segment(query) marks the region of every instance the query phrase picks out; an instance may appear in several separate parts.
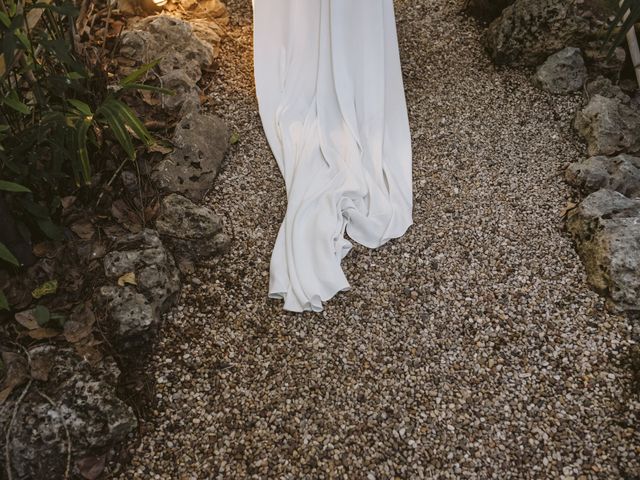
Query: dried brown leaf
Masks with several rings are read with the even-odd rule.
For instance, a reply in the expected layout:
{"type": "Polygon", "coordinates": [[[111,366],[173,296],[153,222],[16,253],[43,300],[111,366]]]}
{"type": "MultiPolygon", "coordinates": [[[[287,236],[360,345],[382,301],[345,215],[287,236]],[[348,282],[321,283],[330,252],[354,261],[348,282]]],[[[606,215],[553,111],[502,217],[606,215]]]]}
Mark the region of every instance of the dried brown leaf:
{"type": "Polygon", "coordinates": [[[126,284],[137,285],[136,279],[135,272],[129,272],[124,274],[118,278],[117,282],[119,286],[124,287],[126,284]]]}
{"type": "Polygon", "coordinates": [[[94,237],[95,232],[95,228],[91,222],[87,220],[82,220],[71,225],[70,228],[78,237],[84,240],[88,240],[94,237]]]}
{"type": "Polygon", "coordinates": [[[105,467],[106,457],[106,453],[98,456],[90,456],[80,459],[75,463],[82,477],[88,480],[95,480],[100,477],[105,467]]]}
{"type": "Polygon", "coordinates": [[[89,336],[92,332],[92,328],[95,321],[95,316],[89,305],[86,304],[81,307],[76,309],[64,325],[64,335],[66,340],[72,343],[75,343],[89,336]]]}
{"type": "Polygon", "coordinates": [[[49,328],[38,328],[40,329],[31,330],[26,332],[26,335],[34,339],[45,339],[52,338],[57,336],[61,333],[57,330],[49,328]]]}
{"type": "Polygon", "coordinates": [[[31,309],[25,311],[19,312],[15,314],[15,320],[24,327],[30,330],[34,330],[40,327],[36,319],[35,313],[35,309],[31,309]]]}

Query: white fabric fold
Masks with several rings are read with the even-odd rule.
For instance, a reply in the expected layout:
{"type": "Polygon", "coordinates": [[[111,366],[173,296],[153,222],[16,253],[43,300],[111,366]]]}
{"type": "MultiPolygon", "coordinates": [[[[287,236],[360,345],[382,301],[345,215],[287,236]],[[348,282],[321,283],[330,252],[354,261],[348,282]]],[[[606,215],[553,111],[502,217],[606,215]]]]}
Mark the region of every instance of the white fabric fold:
{"type": "Polygon", "coordinates": [[[350,286],[339,264],[352,247],[345,235],[365,246],[375,248],[403,234],[412,223],[411,144],[392,0],[254,0],[254,70],[259,112],[266,136],[286,185],[287,211],[279,231],[271,258],[269,297],[284,299],[284,309],[297,312],[307,310],[322,311],[324,302],[350,286]]]}

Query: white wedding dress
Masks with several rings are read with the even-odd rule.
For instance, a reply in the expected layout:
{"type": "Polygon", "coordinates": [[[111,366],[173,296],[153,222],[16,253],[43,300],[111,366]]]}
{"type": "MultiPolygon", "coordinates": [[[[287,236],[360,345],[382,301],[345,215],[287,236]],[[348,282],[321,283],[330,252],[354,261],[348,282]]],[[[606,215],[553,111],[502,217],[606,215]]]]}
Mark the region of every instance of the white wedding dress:
{"type": "Polygon", "coordinates": [[[352,247],[344,235],[372,249],[402,235],[412,223],[411,143],[402,78],[392,0],[253,0],[254,20],[254,69],[260,116],[266,136],[286,185],[288,208],[271,257],[269,297],[284,299],[284,309],[297,312],[306,310],[321,311],[325,300],[350,287],[339,263],[352,247]]]}

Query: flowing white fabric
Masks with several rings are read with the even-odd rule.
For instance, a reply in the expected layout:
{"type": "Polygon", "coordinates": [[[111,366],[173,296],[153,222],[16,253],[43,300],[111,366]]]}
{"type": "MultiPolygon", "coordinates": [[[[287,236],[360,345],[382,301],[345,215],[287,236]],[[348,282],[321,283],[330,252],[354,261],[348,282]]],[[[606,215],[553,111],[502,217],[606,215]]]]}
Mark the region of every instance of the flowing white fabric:
{"type": "Polygon", "coordinates": [[[352,246],[345,235],[365,246],[375,248],[403,234],[412,223],[411,145],[392,0],[253,0],[254,20],[254,70],[259,111],[265,133],[286,185],[288,205],[271,257],[269,297],[284,299],[284,309],[297,312],[306,310],[321,311],[325,301],[350,287],[339,264],[352,246]]]}

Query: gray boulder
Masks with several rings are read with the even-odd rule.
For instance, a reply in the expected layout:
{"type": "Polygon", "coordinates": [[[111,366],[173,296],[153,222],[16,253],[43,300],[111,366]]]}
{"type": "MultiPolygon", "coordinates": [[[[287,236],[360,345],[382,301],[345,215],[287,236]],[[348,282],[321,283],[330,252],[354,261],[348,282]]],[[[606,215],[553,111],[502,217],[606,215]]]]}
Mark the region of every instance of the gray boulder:
{"type": "Polygon", "coordinates": [[[176,303],[180,288],[180,277],[173,258],[164,246],[157,233],[151,229],[146,229],[141,232],[128,235],[117,240],[113,246],[113,250],[104,257],[104,267],[107,278],[117,280],[126,274],[134,273],[136,291],[142,294],[149,304],[157,308],[160,312],[164,312],[176,303]]]}
{"type": "Polygon", "coordinates": [[[228,250],[230,238],[222,232],[222,218],[206,207],[196,205],[184,196],[173,194],[164,198],[162,202],[162,211],[156,222],[156,227],[163,240],[172,247],[174,254],[179,257],[191,260],[205,259],[228,250]]]}
{"type": "Polygon", "coordinates": [[[628,197],[640,197],[640,158],[624,154],[621,154],[615,157],[597,156],[589,158],[582,162],[576,162],[569,165],[565,172],[565,179],[572,185],[586,192],[590,193],[603,188],[616,191],[628,197]]]}
{"type": "Polygon", "coordinates": [[[585,9],[585,2],[577,0],[516,0],[513,4],[504,9],[501,15],[490,24],[485,37],[486,47],[495,63],[533,66],[541,63],[550,55],[570,45],[580,47],[599,38],[606,24],[606,16],[603,20],[585,9]]]}
{"type": "Polygon", "coordinates": [[[117,339],[117,348],[121,351],[126,351],[144,344],[153,338],[160,323],[160,315],[158,307],[149,302],[146,297],[130,286],[109,286],[102,286],[98,292],[97,303],[103,306],[106,312],[107,321],[112,325],[112,329],[117,339]]]}
{"type": "Polygon", "coordinates": [[[587,72],[583,58],[580,49],[568,47],[550,56],[537,70],[533,78],[534,84],[544,90],[554,94],[566,94],[580,89],[583,85],[587,77],[587,72]]]}
{"type": "Polygon", "coordinates": [[[223,120],[216,116],[201,114],[194,110],[185,115],[178,124],[174,133],[173,142],[176,147],[174,151],[157,164],[152,172],[152,179],[160,189],[169,192],[181,193],[193,200],[200,200],[211,186],[220,168],[228,146],[229,138],[229,131],[223,120]]]}
{"type": "MultiPolygon", "coordinates": [[[[14,479],[42,479],[64,478],[67,461],[67,451],[71,447],[71,476],[80,478],[75,462],[87,456],[106,454],[113,445],[122,441],[138,427],[134,411],[114,394],[120,372],[112,358],[105,358],[95,367],[79,358],[71,349],[62,349],[49,345],[41,345],[30,349],[31,364],[48,365],[47,381],[36,381],[19,404],[10,435],[9,453],[14,479]]],[[[8,426],[18,395],[16,392],[0,406],[0,424],[8,426]]],[[[5,446],[5,434],[0,439],[4,459],[5,446]]]]}
{"type": "Polygon", "coordinates": [[[567,228],[573,237],[579,254],[585,266],[589,283],[600,293],[607,297],[607,305],[614,312],[632,311],[636,312],[640,311],[640,200],[632,200],[613,190],[601,189],[591,194],[576,208],[570,211],[567,218],[567,228]]]}
{"type": "Polygon", "coordinates": [[[134,29],[126,31],[122,36],[120,54],[129,58],[145,64],[160,58],[158,66],[161,75],[166,75],[176,70],[182,71],[196,83],[201,77],[203,68],[211,66],[214,60],[214,50],[211,44],[204,41],[195,34],[191,25],[187,22],[178,18],[165,15],[148,17],[137,24],[134,29]]]}
{"type": "Polygon", "coordinates": [[[611,155],[623,152],[632,153],[640,151],[640,111],[636,105],[628,100],[628,96],[621,97],[617,96],[613,98],[596,93],[590,99],[587,105],[577,113],[574,124],[578,132],[587,142],[589,155],[611,155]]]}
{"type": "Polygon", "coordinates": [[[170,109],[177,109],[181,107],[198,110],[200,104],[199,89],[196,84],[196,81],[183,70],[175,70],[166,74],[161,77],[162,86],[172,91],[173,95],[163,95],[163,107],[170,109]]]}

